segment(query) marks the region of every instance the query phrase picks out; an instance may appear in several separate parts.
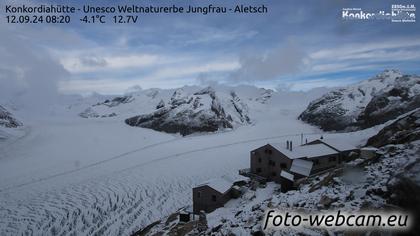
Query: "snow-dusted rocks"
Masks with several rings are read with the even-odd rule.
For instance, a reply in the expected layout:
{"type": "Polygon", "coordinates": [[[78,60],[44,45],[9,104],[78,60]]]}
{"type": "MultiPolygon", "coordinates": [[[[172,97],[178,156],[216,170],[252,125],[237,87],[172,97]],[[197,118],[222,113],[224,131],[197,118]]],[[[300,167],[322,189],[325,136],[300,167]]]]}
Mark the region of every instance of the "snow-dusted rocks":
{"type": "Polygon", "coordinates": [[[400,115],[419,107],[420,107],[420,77],[404,75],[400,77],[396,78],[394,85],[386,89],[374,96],[358,119],[359,119],[361,128],[365,128],[380,124],[395,118],[400,115]]]}
{"type": "Polygon", "coordinates": [[[159,109],[164,107],[165,106],[165,102],[163,100],[159,100],[161,101],[157,104],[156,109],[159,109]]]}
{"type": "Polygon", "coordinates": [[[334,90],[311,102],[305,111],[298,118],[304,121],[317,126],[327,131],[336,130],[356,130],[371,127],[383,123],[420,106],[420,77],[413,75],[402,75],[399,71],[393,70],[387,70],[370,79],[347,87],[334,90]]]}
{"type": "Polygon", "coordinates": [[[0,127],[13,128],[23,125],[20,121],[19,121],[8,111],[4,107],[0,105],[0,127]]]}
{"type": "Polygon", "coordinates": [[[255,99],[255,100],[264,104],[272,98],[274,91],[270,89],[268,89],[260,88],[260,96],[255,99]]]}
{"type": "Polygon", "coordinates": [[[234,91],[231,91],[230,94],[232,98],[231,101],[232,104],[239,116],[241,122],[244,123],[250,123],[251,120],[250,119],[248,115],[248,108],[246,104],[241,101],[241,100],[238,96],[234,91]]]}
{"type": "Polygon", "coordinates": [[[385,127],[376,135],[370,138],[367,143],[368,146],[382,147],[382,146],[390,144],[402,144],[412,142],[420,139],[420,109],[409,113],[398,119],[391,124],[385,127]]]}
{"type": "Polygon", "coordinates": [[[129,103],[133,101],[134,100],[133,96],[132,96],[126,95],[128,96],[124,96],[116,97],[111,100],[105,100],[103,104],[110,107],[117,106],[123,103],[129,103]]]}
{"type": "Polygon", "coordinates": [[[95,107],[99,107],[101,106],[110,108],[119,106],[121,104],[125,104],[130,103],[134,101],[134,97],[130,95],[125,95],[127,96],[118,96],[111,99],[106,99],[105,101],[97,103],[87,108],[83,111],[79,113],[79,117],[80,116],[84,118],[98,118],[113,117],[118,115],[114,112],[107,113],[105,114],[101,114],[94,109],[95,107]]]}
{"type": "Polygon", "coordinates": [[[188,135],[197,132],[212,132],[233,127],[238,124],[245,124],[250,122],[247,112],[247,107],[235,93],[231,91],[229,99],[220,99],[213,88],[207,87],[192,94],[188,94],[182,89],[176,89],[166,106],[161,99],[157,106],[157,110],[149,114],[135,116],[124,120],[128,125],[154,129],[158,131],[162,131],[170,133],[179,133],[182,135],[188,135]]]}
{"type": "Polygon", "coordinates": [[[86,109],[83,112],[79,113],[79,116],[83,118],[100,118],[113,117],[117,115],[116,113],[104,114],[101,115],[96,112],[90,107],[86,109]]]}

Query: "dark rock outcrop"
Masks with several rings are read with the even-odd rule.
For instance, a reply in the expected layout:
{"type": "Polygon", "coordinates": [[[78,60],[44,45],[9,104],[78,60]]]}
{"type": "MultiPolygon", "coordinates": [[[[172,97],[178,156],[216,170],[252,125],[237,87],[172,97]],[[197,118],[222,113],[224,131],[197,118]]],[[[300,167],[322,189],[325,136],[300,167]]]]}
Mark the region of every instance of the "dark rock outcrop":
{"type": "Polygon", "coordinates": [[[164,107],[165,106],[165,102],[163,100],[159,100],[161,101],[156,105],[156,109],[159,109],[164,107]]]}
{"type": "Polygon", "coordinates": [[[101,103],[96,104],[96,106],[100,105],[104,105],[109,107],[113,107],[117,106],[121,104],[124,104],[132,102],[134,100],[133,96],[129,95],[125,96],[120,96],[116,97],[111,100],[108,100],[108,99],[101,103]]]}
{"type": "Polygon", "coordinates": [[[13,115],[2,106],[0,106],[0,126],[2,126],[8,128],[15,128],[19,126],[22,126],[23,124],[15,118],[14,119],[13,115]]]}
{"type": "Polygon", "coordinates": [[[381,147],[390,144],[403,144],[411,142],[420,139],[420,109],[417,110],[410,113],[395,121],[391,124],[385,127],[381,130],[374,136],[368,139],[367,144],[368,146],[381,147]]]}
{"type": "Polygon", "coordinates": [[[347,110],[341,106],[336,104],[336,101],[340,99],[344,94],[342,89],[336,91],[332,91],[328,93],[321,98],[311,102],[307,109],[303,113],[302,112],[298,118],[308,123],[316,125],[327,131],[336,130],[343,130],[347,128],[352,122],[353,118],[346,115],[347,110]]]}
{"type": "Polygon", "coordinates": [[[114,113],[107,114],[103,114],[101,115],[96,112],[90,107],[86,109],[83,112],[79,113],[79,116],[83,118],[102,118],[113,117],[117,116],[117,114],[113,112],[114,113]]]}
{"type": "Polygon", "coordinates": [[[232,104],[236,111],[239,115],[241,120],[241,122],[245,122],[250,123],[251,120],[247,114],[248,113],[246,104],[242,103],[241,100],[233,90],[230,94],[232,98],[231,100],[232,104]]]}

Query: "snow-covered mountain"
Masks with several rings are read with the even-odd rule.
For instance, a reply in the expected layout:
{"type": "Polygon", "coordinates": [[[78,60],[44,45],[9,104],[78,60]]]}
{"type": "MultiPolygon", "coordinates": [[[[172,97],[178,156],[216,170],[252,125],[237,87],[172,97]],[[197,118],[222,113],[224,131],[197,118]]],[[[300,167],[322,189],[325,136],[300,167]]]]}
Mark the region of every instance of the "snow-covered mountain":
{"type": "Polygon", "coordinates": [[[195,86],[187,86],[177,89],[151,89],[134,91],[121,96],[108,97],[100,102],[96,102],[83,110],[78,114],[84,118],[110,118],[119,119],[126,122],[127,125],[149,128],[170,133],[178,133],[185,135],[197,132],[212,132],[225,129],[229,129],[244,125],[251,124],[255,113],[270,103],[271,99],[275,92],[272,90],[247,86],[234,87],[220,86],[203,88],[195,86]]]}
{"type": "Polygon", "coordinates": [[[319,98],[311,102],[305,111],[298,118],[304,121],[317,126],[327,131],[336,130],[358,130],[374,126],[383,123],[420,106],[420,77],[415,75],[402,75],[398,70],[385,70],[385,71],[369,79],[353,85],[331,91],[319,98]]]}
{"type": "Polygon", "coordinates": [[[174,92],[170,100],[166,103],[161,100],[157,106],[157,110],[149,114],[136,116],[125,120],[128,125],[154,129],[158,131],[162,131],[170,133],[178,133],[185,135],[197,132],[210,132],[233,127],[238,124],[247,124],[251,122],[248,113],[248,108],[246,104],[241,101],[237,94],[233,91],[230,93],[230,97],[219,98],[214,89],[209,86],[191,95],[186,94],[181,88],[174,92]]]}
{"type": "Polygon", "coordinates": [[[14,117],[12,113],[11,113],[2,106],[0,104],[0,127],[13,128],[15,128],[22,125],[22,123],[14,117]]]}

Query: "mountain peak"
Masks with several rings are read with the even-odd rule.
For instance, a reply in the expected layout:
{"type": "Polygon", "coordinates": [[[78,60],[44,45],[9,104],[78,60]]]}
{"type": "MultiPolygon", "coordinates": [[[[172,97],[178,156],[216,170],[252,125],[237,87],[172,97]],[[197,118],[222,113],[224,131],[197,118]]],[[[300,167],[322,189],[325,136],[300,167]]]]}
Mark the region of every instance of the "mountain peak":
{"type": "Polygon", "coordinates": [[[207,94],[214,99],[216,97],[215,92],[215,90],[210,86],[209,86],[193,94],[196,95],[202,95],[207,94]]]}
{"type": "Polygon", "coordinates": [[[394,78],[402,76],[402,74],[399,70],[395,69],[387,69],[385,70],[376,76],[378,78],[388,78],[386,77],[394,78]]]}
{"type": "Polygon", "coordinates": [[[309,104],[308,108],[298,117],[304,121],[320,126],[323,130],[351,130],[368,128],[383,123],[396,117],[417,107],[420,96],[420,91],[417,86],[419,78],[412,75],[402,75],[400,71],[396,70],[386,70],[370,79],[357,84],[331,91],[320,98],[315,100],[309,104]]]}

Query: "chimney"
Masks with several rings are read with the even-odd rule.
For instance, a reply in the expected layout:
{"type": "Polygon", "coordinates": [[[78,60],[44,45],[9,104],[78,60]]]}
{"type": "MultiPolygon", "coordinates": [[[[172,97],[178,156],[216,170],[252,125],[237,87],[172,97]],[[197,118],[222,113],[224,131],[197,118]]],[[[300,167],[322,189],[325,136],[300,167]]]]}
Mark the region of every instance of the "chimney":
{"type": "Polygon", "coordinates": [[[321,135],[320,139],[323,140],[323,136],[321,135]]]}
{"type": "Polygon", "coordinates": [[[305,142],[306,145],[308,141],[306,137],[305,142]]]}
{"type": "Polygon", "coordinates": [[[294,150],[293,149],[292,141],[290,141],[290,151],[294,150]]]}
{"type": "Polygon", "coordinates": [[[289,150],[289,141],[287,139],[287,150],[289,150]]]}

